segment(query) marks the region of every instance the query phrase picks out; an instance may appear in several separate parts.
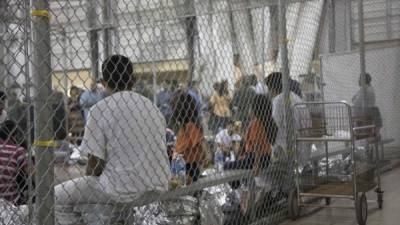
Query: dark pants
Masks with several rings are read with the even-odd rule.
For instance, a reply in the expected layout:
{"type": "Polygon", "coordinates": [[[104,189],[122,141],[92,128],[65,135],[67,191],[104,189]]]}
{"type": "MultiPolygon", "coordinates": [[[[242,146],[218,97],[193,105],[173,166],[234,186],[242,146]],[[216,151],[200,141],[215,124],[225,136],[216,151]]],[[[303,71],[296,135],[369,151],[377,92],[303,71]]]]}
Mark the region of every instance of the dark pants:
{"type": "Polygon", "coordinates": [[[191,163],[187,163],[186,166],[186,174],[192,178],[192,182],[196,182],[199,178],[200,174],[200,167],[199,163],[195,162],[191,163]]]}
{"type": "MultiPolygon", "coordinates": [[[[246,169],[252,169],[255,161],[254,154],[246,154],[245,158],[242,160],[238,160],[231,162],[226,162],[224,165],[224,170],[246,169]]],[[[270,157],[269,155],[262,155],[260,158],[260,163],[261,169],[267,169],[268,165],[269,165],[270,157]]],[[[236,189],[240,187],[240,181],[234,181],[229,183],[232,189],[236,189]]]]}
{"type": "MultiPolygon", "coordinates": [[[[255,159],[254,154],[246,154],[245,158],[242,160],[238,160],[231,162],[226,162],[224,165],[224,170],[243,169],[252,169],[254,164],[255,159]]],[[[261,169],[265,169],[268,167],[270,159],[270,156],[268,155],[263,155],[260,157],[260,161],[261,169]]]]}
{"type": "Polygon", "coordinates": [[[221,129],[225,129],[229,121],[229,117],[222,117],[218,116],[213,113],[210,115],[209,124],[208,122],[209,128],[214,134],[217,134],[220,128],[221,129]]]}

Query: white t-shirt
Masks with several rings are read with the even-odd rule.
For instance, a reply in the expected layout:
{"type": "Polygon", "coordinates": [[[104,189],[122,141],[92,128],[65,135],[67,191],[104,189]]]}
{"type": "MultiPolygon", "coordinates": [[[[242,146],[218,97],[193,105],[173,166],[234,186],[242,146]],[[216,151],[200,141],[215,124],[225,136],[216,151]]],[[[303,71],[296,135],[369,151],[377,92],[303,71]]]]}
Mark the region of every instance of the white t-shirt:
{"type": "MultiPolygon", "coordinates": [[[[365,107],[375,107],[375,95],[374,90],[372,86],[368,86],[366,87],[365,98],[365,107]]],[[[358,92],[353,96],[352,101],[353,105],[356,107],[362,107],[363,105],[364,93],[362,88],[360,88],[358,92]]]]}
{"type": "Polygon", "coordinates": [[[81,148],[84,153],[91,154],[105,161],[106,165],[99,179],[100,184],[105,192],[118,201],[129,201],[136,198],[140,195],[147,191],[164,191],[168,190],[168,184],[170,176],[169,161],[167,156],[165,119],[160,111],[151,101],[144,97],[133,92],[124,91],[116,93],[102,100],[91,108],[81,148]]]}
{"type": "Polygon", "coordinates": [[[262,82],[258,82],[256,86],[255,85],[255,90],[256,94],[268,94],[268,87],[264,84],[262,82]]]}
{"type": "Polygon", "coordinates": [[[229,135],[229,133],[227,129],[222,129],[216,136],[215,141],[217,144],[221,144],[225,147],[230,147],[233,140],[234,141],[241,141],[241,139],[240,135],[236,134],[229,135]]]}
{"type": "MultiPolygon", "coordinates": [[[[286,129],[285,113],[284,94],[282,93],[273,99],[273,117],[278,127],[278,131],[276,139],[275,146],[278,146],[287,151],[287,145],[286,140],[287,136],[286,129]]],[[[304,110],[295,110],[293,111],[295,131],[301,128],[307,128],[311,127],[311,116],[308,110],[304,108],[304,110]]],[[[300,161],[299,164],[305,164],[309,159],[311,152],[310,148],[309,143],[300,145],[302,146],[298,149],[300,161]]],[[[290,94],[291,105],[292,111],[295,104],[303,102],[301,98],[292,92],[290,94]]]]}

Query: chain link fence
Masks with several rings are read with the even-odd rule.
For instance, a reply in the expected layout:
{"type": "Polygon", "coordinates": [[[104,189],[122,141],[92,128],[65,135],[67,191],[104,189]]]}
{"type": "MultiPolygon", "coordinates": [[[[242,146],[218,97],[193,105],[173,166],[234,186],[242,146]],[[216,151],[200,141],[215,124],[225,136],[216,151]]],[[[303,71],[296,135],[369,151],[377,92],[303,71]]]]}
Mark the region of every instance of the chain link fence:
{"type": "Polygon", "coordinates": [[[324,108],[310,108],[300,114],[292,108],[295,103],[305,102],[346,101],[355,106],[378,107],[381,117],[380,144],[394,151],[399,145],[400,128],[398,124],[400,103],[396,96],[399,83],[399,28],[400,5],[396,0],[356,1],[328,0],[117,0],[2,0],[0,4],[0,121],[0,224],[139,224],[200,224],[204,225],[233,224],[277,224],[294,211],[291,205],[298,175],[317,174],[328,158],[313,157],[328,148],[347,148],[343,145],[314,143],[295,148],[295,137],[299,130],[325,126],[318,116],[324,116],[324,108]],[[313,124],[301,124],[302,118],[313,124]]]}

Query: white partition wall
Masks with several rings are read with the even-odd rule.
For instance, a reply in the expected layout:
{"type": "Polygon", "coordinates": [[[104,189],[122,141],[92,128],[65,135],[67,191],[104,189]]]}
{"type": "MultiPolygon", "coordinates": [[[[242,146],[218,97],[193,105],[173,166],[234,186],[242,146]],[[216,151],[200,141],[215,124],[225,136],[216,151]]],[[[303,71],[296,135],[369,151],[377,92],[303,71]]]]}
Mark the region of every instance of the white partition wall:
{"type": "Polygon", "coordinates": [[[290,73],[293,79],[298,79],[299,74],[304,74],[309,72],[310,63],[313,59],[314,47],[316,42],[321,19],[321,15],[324,2],[324,0],[313,1],[305,2],[299,21],[297,28],[296,38],[294,42],[291,56],[291,60],[290,73]]]}
{"type": "MultiPolygon", "coordinates": [[[[376,104],[379,108],[381,112],[383,120],[383,128],[381,131],[383,138],[393,138],[397,140],[389,145],[396,146],[400,146],[400,129],[398,125],[400,120],[400,100],[399,96],[400,76],[400,47],[395,48],[386,48],[370,50],[366,50],[366,70],[372,77],[372,85],[375,91],[376,99],[376,104]]],[[[324,82],[327,84],[325,88],[325,101],[339,101],[344,100],[351,103],[352,97],[358,89],[358,81],[360,72],[359,65],[359,52],[350,53],[327,55],[322,56],[322,70],[324,77],[324,82]]]]}

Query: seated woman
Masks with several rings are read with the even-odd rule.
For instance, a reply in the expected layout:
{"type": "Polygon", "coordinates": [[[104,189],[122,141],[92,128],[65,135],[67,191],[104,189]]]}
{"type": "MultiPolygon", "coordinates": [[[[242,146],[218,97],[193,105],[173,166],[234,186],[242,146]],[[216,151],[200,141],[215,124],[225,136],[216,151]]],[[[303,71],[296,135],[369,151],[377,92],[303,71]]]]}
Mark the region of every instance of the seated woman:
{"type": "Polygon", "coordinates": [[[225,156],[230,156],[230,152],[234,150],[235,144],[242,141],[242,138],[240,134],[241,124],[239,121],[229,120],[227,126],[226,124],[226,128],[222,130],[216,135],[215,139],[215,143],[223,152],[225,156]]]}
{"type": "Polygon", "coordinates": [[[272,147],[275,141],[278,129],[272,117],[272,104],[269,98],[264,95],[256,95],[251,104],[251,121],[244,139],[245,145],[244,151],[239,155],[238,160],[231,162],[226,162],[224,166],[225,169],[255,169],[255,170],[268,168],[272,147]]]}
{"type": "Polygon", "coordinates": [[[200,175],[200,167],[204,157],[203,147],[204,139],[205,141],[203,130],[199,120],[198,110],[196,110],[196,100],[190,95],[183,91],[178,91],[175,95],[172,102],[173,108],[173,120],[177,123],[179,130],[177,134],[177,138],[174,153],[174,157],[179,154],[183,155],[183,157],[186,163],[187,184],[197,181],[200,175]]]}
{"type": "Polygon", "coordinates": [[[28,162],[27,151],[19,144],[18,137],[18,132],[16,123],[10,120],[6,120],[0,128],[0,193],[0,197],[16,205],[24,204],[26,200],[23,192],[28,183],[26,181],[28,173],[28,162]]]}

